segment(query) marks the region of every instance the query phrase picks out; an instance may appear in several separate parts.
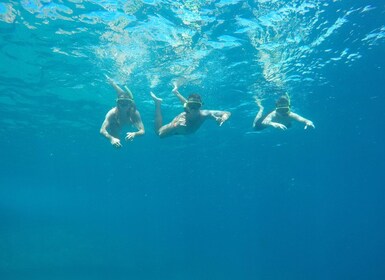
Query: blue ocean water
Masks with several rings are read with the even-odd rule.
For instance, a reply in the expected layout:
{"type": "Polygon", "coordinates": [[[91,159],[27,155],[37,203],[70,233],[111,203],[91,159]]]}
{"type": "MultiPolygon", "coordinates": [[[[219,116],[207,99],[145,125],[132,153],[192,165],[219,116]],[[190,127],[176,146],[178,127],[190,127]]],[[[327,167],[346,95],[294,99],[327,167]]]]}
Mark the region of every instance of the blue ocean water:
{"type": "Polygon", "coordinates": [[[385,165],[384,127],[385,79],[385,6],[382,1],[262,0],[249,1],[93,0],[0,0],[0,279],[185,279],[385,279],[385,193],[383,185],[385,165]],[[193,92],[201,93],[205,108],[232,111],[232,117],[220,128],[213,122],[207,122],[193,135],[159,139],[153,131],[154,106],[149,94],[151,90],[163,99],[165,122],[183,110],[171,91],[174,82],[185,96],[193,92]],[[104,76],[108,75],[121,85],[127,84],[133,92],[146,129],[146,134],[116,151],[98,132],[107,111],[115,105],[115,93],[104,76]],[[253,98],[262,98],[266,108],[273,108],[275,98],[284,93],[290,94],[293,110],[315,122],[316,130],[304,130],[300,123],[285,131],[269,129],[256,133],[251,128],[257,109],[253,98]]]}

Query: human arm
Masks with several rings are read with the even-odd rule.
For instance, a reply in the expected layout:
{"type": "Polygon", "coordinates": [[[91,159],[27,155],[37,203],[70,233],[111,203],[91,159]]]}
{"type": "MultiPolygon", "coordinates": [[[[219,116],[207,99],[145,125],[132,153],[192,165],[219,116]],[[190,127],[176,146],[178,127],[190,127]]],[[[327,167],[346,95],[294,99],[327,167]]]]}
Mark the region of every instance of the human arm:
{"type": "Polygon", "coordinates": [[[114,108],[107,113],[105,120],[104,120],[100,129],[100,133],[106,138],[110,141],[111,145],[112,145],[116,148],[118,148],[122,147],[122,146],[119,139],[111,135],[108,131],[108,130],[111,125],[112,119],[114,115],[114,108]]]}
{"type": "Polygon", "coordinates": [[[306,128],[310,127],[314,129],[315,127],[312,121],[309,120],[295,113],[291,112],[289,116],[290,116],[290,118],[297,121],[305,124],[305,125],[304,129],[308,129],[306,128]]]}
{"type": "Polygon", "coordinates": [[[145,134],[145,131],[143,123],[139,112],[137,110],[134,114],[133,119],[133,125],[139,130],[136,132],[128,132],[126,135],[125,140],[128,141],[133,141],[136,136],[140,136],[145,134]]]}
{"type": "Polygon", "coordinates": [[[273,121],[276,116],[276,112],[274,111],[273,111],[266,116],[262,122],[263,125],[267,126],[271,126],[278,129],[285,130],[288,128],[284,125],[280,123],[276,122],[273,121]]]}
{"type": "Polygon", "coordinates": [[[174,87],[172,91],[177,98],[179,99],[183,106],[186,102],[187,103],[188,100],[184,97],[181,94],[178,90],[178,88],[176,84],[174,84],[174,87]]]}
{"type": "Polygon", "coordinates": [[[203,114],[204,114],[208,117],[210,117],[214,119],[218,124],[219,126],[223,126],[221,125],[230,118],[231,114],[230,112],[226,111],[207,110],[206,110],[203,110],[203,114]]]}
{"type": "Polygon", "coordinates": [[[182,113],[177,116],[169,123],[161,127],[158,132],[158,136],[162,138],[173,135],[178,134],[186,134],[186,128],[187,126],[186,121],[186,117],[185,113],[182,113]]]}

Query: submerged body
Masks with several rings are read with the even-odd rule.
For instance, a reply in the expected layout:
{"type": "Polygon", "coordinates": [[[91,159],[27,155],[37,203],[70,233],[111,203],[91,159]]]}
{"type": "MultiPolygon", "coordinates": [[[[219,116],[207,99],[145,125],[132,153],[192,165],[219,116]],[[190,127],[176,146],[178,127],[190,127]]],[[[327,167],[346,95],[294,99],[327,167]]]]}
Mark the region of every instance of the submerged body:
{"type": "Polygon", "coordinates": [[[137,131],[135,132],[128,132],[125,137],[125,141],[132,141],[137,136],[143,135],[145,132],[143,123],[139,112],[136,108],[136,106],[134,102],[132,93],[126,88],[127,92],[124,91],[119,87],[110,79],[109,80],[112,85],[116,90],[118,95],[116,107],[112,108],[106,115],[101,127],[100,132],[105,138],[107,138],[114,147],[119,148],[122,146],[120,138],[121,131],[124,126],[132,126],[136,127],[137,131]]]}
{"type": "Polygon", "coordinates": [[[231,115],[231,113],[226,111],[208,110],[200,110],[202,103],[199,95],[195,94],[190,95],[188,99],[184,98],[179,92],[175,85],[173,92],[176,95],[183,105],[185,111],[176,116],[171,122],[165,125],[162,125],[163,119],[161,109],[161,105],[162,99],[158,98],[154,93],[150,93],[155,105],[155,131],[158,136],[162,138],[173,135],[188,135],[196,132],[207,119],[213,119],[221,126],[231,115]]]}
{"type": "Polygon", "coordinates": [[[254,120],[253,125],[254,130],[259,131],[264,129],[270,126],[276,128],[284,130],[292,126],[292,121],[299,122],[305,124],[304,130],[308,128],[308,127],[315,128],[313,122],[295,113],[290,110],[290,102],[287,96],[282,96],[277,100],[275,109],[267,114],[266,115],[263,113],[264,109],[259,99],[256,100],[257,106],[260,108],[254,120]]]}

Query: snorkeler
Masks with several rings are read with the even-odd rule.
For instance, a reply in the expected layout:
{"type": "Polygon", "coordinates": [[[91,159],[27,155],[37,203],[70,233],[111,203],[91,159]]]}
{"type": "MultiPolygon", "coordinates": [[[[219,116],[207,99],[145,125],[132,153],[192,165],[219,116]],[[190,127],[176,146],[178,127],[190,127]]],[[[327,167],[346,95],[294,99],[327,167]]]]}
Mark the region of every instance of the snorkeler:
{"type": "Polygon", "coordinates": [[[276,109],[266,115],[263,115],[264,108],[261,103],[260,99],[256,98],[256,103],[259,108],[259,110],[254,120],[253,125],[254,130],[260,131],[270,126],[276,128],[280,129],[285,130],[291,126],[291,121],[294,120],[305,124],[304,130],[308,128],[308,127],[315,128],[313,122],[291,111],[290,98],[286,95],[282,95],[284,96],[279,97],[276,103],[276,109]]]}
{"type": "Polygon", "coordinates": [[[113,108],[106,114],[105,119],[101,127],[100,132],[103,136],[107,138],[114,147],[118,148],[122,147],[121,141],[119,136],[124,125],[134,126],[139,130],[135,132],[128,132],[125,137],[125,141],[133,141],[136,136],[140,136],[145,133],[144,126],[139,112],[136,108],[132,92],[125,86],[125,92],[110,78],[106,76],[109,82],[114,88],[117,92],[116,107],[113,108]]]}
{"type": "Polygon", "coordinates": [[[231,115],[231,113],[226,111],[201,110],[203,103],[199,94],[191,94],[187,99],[179,93],[177,85],[174,85],[172,92],[175,94],[184,106],[184,111],[177,116],[168,124],[162,126],[163,118],[162,119],[161,105],[162,99],[157,97],[154,93],[151,92],[151,96],[155,104],[155,132],[161,138],[173,135],[185,135],[195,133],[206,120],[210,118],[214,120],[221,126],[231,115]]]}

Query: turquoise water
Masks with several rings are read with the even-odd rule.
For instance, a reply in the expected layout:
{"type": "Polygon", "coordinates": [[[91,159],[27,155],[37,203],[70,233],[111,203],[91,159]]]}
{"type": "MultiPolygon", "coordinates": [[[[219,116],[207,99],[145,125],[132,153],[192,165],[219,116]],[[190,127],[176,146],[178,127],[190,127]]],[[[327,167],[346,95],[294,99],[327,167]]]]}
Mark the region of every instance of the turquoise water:
{"type": "Polygon", "coordinates": [[[384,136],[385,68],[385,5],[380,1],[265,1],[196,1],[40,0],[0,1],[0,249],[0,279],[333,279],[385,279],[385,245],[384,136]],[[153,131],[154,106],[149,94],[153,90],[163,101],[165,122],[184,110],[171,92],[173,83],[178,83],[181,94],[201,93],[205,108],[232,111],[232,117],[221,127],[208,121],[196,134],[159,139],[153,131]],[[146,134],[116,150],[98,133],[104,116],[115,104],[115,93],[104,76],[109,75],[120,85],[128,85],[133,92],[146,129],[146,134]],[[258,133],[251,129],[257,109],[253,98],[260,97],[267,109],[273,108],[275,98],[284,93],[291,95],[292,110],[312,120],[317,129],[305,131],[299,123],[284,132],[270,128],[258,133]]]}

